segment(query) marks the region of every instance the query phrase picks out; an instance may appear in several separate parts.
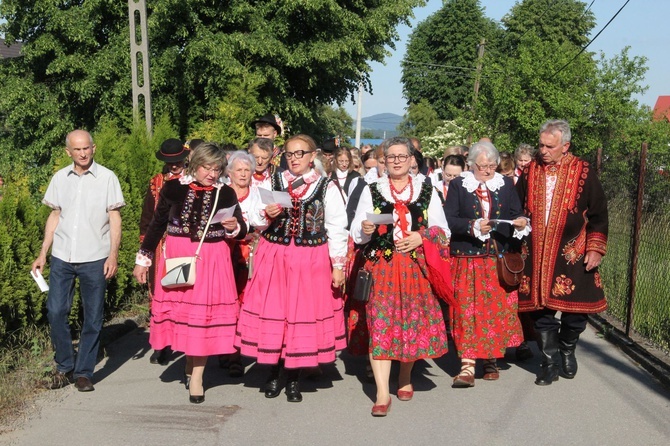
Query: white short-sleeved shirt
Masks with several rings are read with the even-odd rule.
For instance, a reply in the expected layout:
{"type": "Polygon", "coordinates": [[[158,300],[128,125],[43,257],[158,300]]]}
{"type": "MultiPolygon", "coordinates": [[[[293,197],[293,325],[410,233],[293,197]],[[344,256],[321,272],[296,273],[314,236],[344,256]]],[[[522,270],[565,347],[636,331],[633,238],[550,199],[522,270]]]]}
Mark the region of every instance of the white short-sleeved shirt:
{"type": "Polygon", "coordinates": [[[95,261],[109,256],[111,247],[110,238],[109,211],[122,208],[125,204],[118,177],[110,170],[94,162],[89,170],[80,176],[74,171],[74,164],[60,170],[53,176],[43,199],[43,203],[55,210],[60,210],[59,222],[55,231],[52,249],[52,256],[69,263],[79,263],[95,261]]]}

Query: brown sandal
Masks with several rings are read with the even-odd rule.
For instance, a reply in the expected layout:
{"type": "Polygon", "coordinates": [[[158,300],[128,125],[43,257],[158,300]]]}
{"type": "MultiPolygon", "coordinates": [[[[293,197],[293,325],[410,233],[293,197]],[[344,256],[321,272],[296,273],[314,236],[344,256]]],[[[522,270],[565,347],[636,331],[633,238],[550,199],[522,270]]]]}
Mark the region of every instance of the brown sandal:
{"type": "Polygon", "coordinates": [[[484,372],[483,379],[489,381],[494,381],[499,379],[499,370],[496,364],[496,360],[494,359],[492,360],[484,360],[483,367],[484,372]]]}

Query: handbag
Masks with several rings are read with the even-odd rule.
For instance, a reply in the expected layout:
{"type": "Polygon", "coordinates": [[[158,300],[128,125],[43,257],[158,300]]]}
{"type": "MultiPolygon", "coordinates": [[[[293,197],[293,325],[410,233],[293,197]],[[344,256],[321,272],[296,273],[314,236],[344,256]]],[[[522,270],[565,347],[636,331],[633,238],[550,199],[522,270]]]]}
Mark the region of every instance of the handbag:
{"type": "Polygon", "coordinates": [[[355,283],[354,288],[353,299],[359,302],[363,303],[367,303],[369,300],[371,290],[372,282],[372,277],[371,272],[364,269],[360,269],[357,274],[355,283]]]}
{"type": "Polygon", "coordinates": [[[196,279],[196,263],[206,235],[217,206],[220,189],[217,189],[214,204],[212,211],[202,235],[200,242],[194,256],[169,258],[165,258],[166,273],[161,280],[161,285],[165,288],[169,289],[189,287],[194,286],[196,279]]]}
{"type": "Polygon", "coordinates": [[[493,241],[496,254],[497,266],[497,270],[500,282],[503,287],[513,290],[519,288],[525,266],[525,261],[521,253],[513,252],[499,253],[495,240],[493,241]]]}

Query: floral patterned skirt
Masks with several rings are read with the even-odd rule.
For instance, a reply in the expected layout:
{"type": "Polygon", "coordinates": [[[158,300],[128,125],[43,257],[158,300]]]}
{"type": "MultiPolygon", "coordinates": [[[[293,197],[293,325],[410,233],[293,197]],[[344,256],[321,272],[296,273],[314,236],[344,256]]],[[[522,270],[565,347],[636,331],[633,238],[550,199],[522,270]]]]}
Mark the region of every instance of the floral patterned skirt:
{"type": "Polygon", "coordinates": [[[440,305],[431,288],[416,262],[411,259],[409,255],[395,252],[390,262],[381,257],[372,267],[373,283],[369,302],[365,306],[357,302],[352,302],[349,319],[350,339],[349,349],[354,354],[364,354],[371,353],[375,359],[398,360],[407,362],[428,358],[436,358],[448,353],[448,340],[444,321],[440,305]]]}
{"type": "Polygon", "coordinates": [[[458,304],[452,310],[453,326],[452,333],[458,354],[462,358],[475,359],[479,358],[490,359],[504,356],[506,348],[517,346],[523,341],[522,329],[517,315],[518,297],[517,290],[509,294],[499,283],[495,257],[476,258],[470,257],[456,257],[454,262],[455,298],[458,304]]]}

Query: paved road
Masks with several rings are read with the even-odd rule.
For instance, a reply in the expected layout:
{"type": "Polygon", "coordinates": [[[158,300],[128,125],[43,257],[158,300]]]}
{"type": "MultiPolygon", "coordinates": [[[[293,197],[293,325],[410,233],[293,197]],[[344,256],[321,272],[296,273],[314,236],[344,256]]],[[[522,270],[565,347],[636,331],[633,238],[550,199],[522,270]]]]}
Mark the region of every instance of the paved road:
{"type": "Polygon", "coordinates": [[[99,364],[95,375],[96,391],[81,394],[72,387],[46,393],[38,400],[38,408],[22,427],[0,437],[0,444],[23,445],[200,445],[430,445],[443,444],[465,446],[523,445],[670,445],[670,393],[619,351],[589,328],[578,346],[579,372],[574,380],[561,379],[549,387],[538,387],[533,384],[539,361],[532,360],[527,364],[504,363],[500,381],[494,382],[478,381],[473,389],[451,389],[450,383],[458,368],[454,352],[438,360],[421,362],[414,369],[415,397],[410,403],[394,400],[387,418],[370,417],[374,386],[360,379],[365,363],[344,353],[334,366],[326,367],[322,378],[303,383],[304,402],[289,404],[284,395],[272,400],[266,399],[259,390],[266,377],[264,368],[252,365],[244,379],[231,379],[212,360],[206,372],[206,402],[200,405],[189,404],[186,390],[180,382],[184,361],[176,355],[168,366],[151,365],[148,360],[147,342],[148,333],[139,329],[110,345],[107,358],[99,364]]]}

